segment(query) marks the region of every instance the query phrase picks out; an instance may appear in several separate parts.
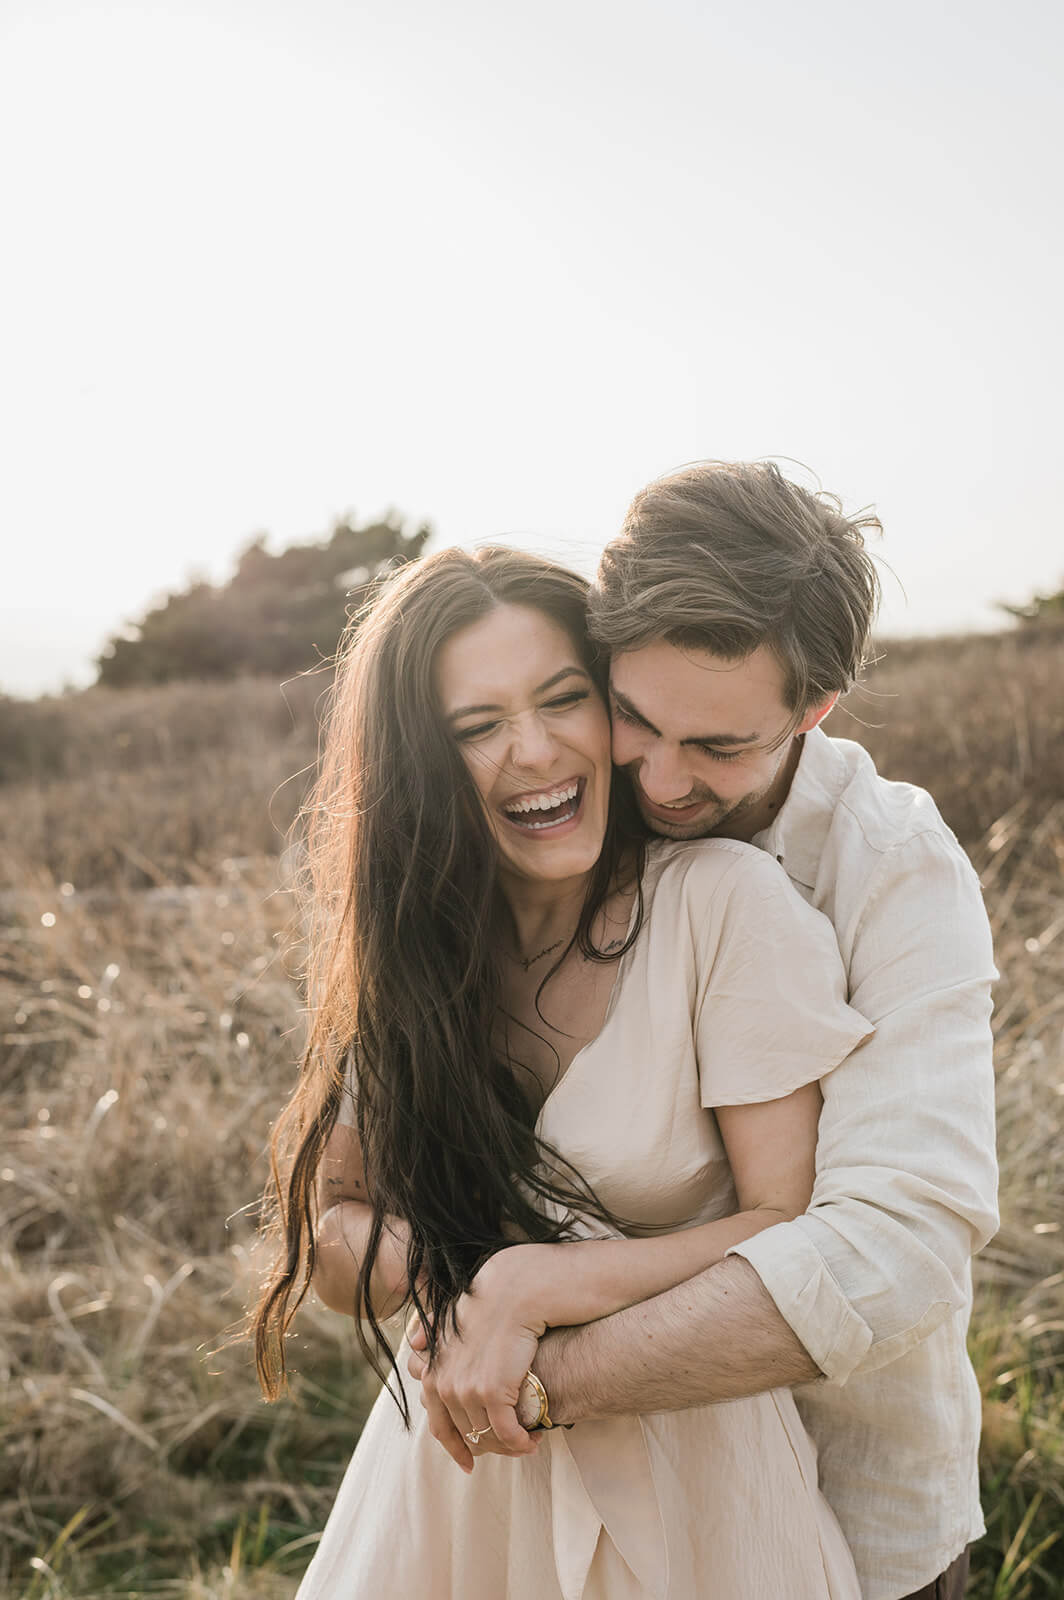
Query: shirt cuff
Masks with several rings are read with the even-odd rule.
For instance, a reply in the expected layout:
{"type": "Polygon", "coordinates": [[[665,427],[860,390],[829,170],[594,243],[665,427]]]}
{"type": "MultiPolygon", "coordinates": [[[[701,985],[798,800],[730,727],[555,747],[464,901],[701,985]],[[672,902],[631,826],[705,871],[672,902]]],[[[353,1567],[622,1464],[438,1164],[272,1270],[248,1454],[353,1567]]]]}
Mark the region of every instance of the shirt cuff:
{"type": "Polygon", "coordinates": [[[730,1248],[725,1254],[742,1256],[754,1268],[780,1313],[823,1374],[833,1383],[843,1385],[856,1369],[873,1343],[873,1331],[849,1302],[818,1251],[797,1222],[779,1223],[730,1248]]]}

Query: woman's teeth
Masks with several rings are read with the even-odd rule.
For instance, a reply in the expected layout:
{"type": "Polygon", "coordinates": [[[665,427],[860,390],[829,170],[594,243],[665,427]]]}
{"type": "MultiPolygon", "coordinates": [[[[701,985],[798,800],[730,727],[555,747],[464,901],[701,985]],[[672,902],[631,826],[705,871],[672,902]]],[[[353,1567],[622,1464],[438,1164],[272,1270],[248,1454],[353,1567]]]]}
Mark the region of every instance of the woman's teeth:
{"type": "Polygon", "coordinates": [[[561,821],[568,820],[575,814],[577,798],[579,794],[579,783],[576,782],[554,791],[547,791],[512,802],[503,806],[504,813],[513,821],[524,828],[534,830],[555,826],[561,821]],[[531,816],[538,812],[544,820],[533,821],[531,816]]]}

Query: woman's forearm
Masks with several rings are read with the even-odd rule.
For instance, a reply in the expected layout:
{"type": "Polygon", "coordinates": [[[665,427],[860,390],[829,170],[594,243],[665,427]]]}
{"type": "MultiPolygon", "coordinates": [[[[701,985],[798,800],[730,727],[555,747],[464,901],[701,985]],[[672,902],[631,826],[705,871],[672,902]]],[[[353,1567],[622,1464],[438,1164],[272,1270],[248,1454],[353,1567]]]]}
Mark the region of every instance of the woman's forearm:
{"type": "MultiPolygon", "coordinates": [[[[359,1270],[366,1249],[373,1218],[372,1208],[367,1203],[345,1199],[333,1205],[320,1218],[315,1236],[316,1256],[312,1285],[319,1298],[332,1310],[354,1316],[359,1270]]],[[[407,1226],[397,1218],[387,1218],[371,1275],[368,1297],[379,1322],[399,1311],[408,1297],[406,1257],[408,1234],[407,1226]]]]}
{"type": "Polygon", "coordinates": [[[730,1247],[791,1216],[780,1210],[765,1208],[740,1213],[667,1235],[636,1239],[593,1239],[530,1247],[545,1254],[539,1263],[539,1283],[532,1288],[536,1313],[551,1327],[572,1326],[593,1321],[649,1299],[679,1285],[723,1260],[730,1247]]]}

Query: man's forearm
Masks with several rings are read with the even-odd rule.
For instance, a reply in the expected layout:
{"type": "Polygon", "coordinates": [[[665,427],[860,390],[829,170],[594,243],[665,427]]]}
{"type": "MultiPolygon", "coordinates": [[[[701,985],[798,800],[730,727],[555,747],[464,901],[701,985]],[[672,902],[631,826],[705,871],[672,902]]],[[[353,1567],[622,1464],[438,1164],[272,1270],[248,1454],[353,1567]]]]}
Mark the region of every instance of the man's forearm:
{"type": "Polygon", "coordinates": [[[819,1370],[778,1311],[753,1268],[739,1257],[729,1257],[691,1280],[652,1299],[585,1326],[551,1332],[541,1342],[534,1369],[546,1386],[553,1420],[566,1423],[603,1417],[676,1410],[731,1400],[820,1377],[819,1370]]]}

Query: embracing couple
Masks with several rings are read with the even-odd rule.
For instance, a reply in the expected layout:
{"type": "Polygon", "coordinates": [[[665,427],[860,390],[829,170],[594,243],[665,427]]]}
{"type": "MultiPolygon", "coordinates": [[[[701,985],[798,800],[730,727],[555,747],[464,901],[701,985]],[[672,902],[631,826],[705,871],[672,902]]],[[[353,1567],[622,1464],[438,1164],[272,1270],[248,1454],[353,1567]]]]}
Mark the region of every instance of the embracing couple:
{"type": "Polygon", "coordinates": [[[276,1135],[281,1254],[257,1314],[257,1360],[268,1394],[284,1381],[283,1333],[307,1287],[356,1321],[364,1351],[389,1382],[377,1399],[300,1592],[301,1600],[883,1600],[963,1594],[969,1543],[983,1531],[976,1473],[981,1398],[965,1351],[973,1256],[996,1228],[988,925],[974,871],[925,792],[880,778],[863,749],[818,727],[862,667],[878,591],[858,520],[762,463],[703,463],[651,484],[637,496],[591,587],[563,568],[508,549],[447,550],[400,569],[358,619],[340,653],[319,782],[309,811],[311,1030],[300,1084],[276,1135]],[[379,1324],[402,1311],[408,1331],[394,1352],[379,1324]]]}

